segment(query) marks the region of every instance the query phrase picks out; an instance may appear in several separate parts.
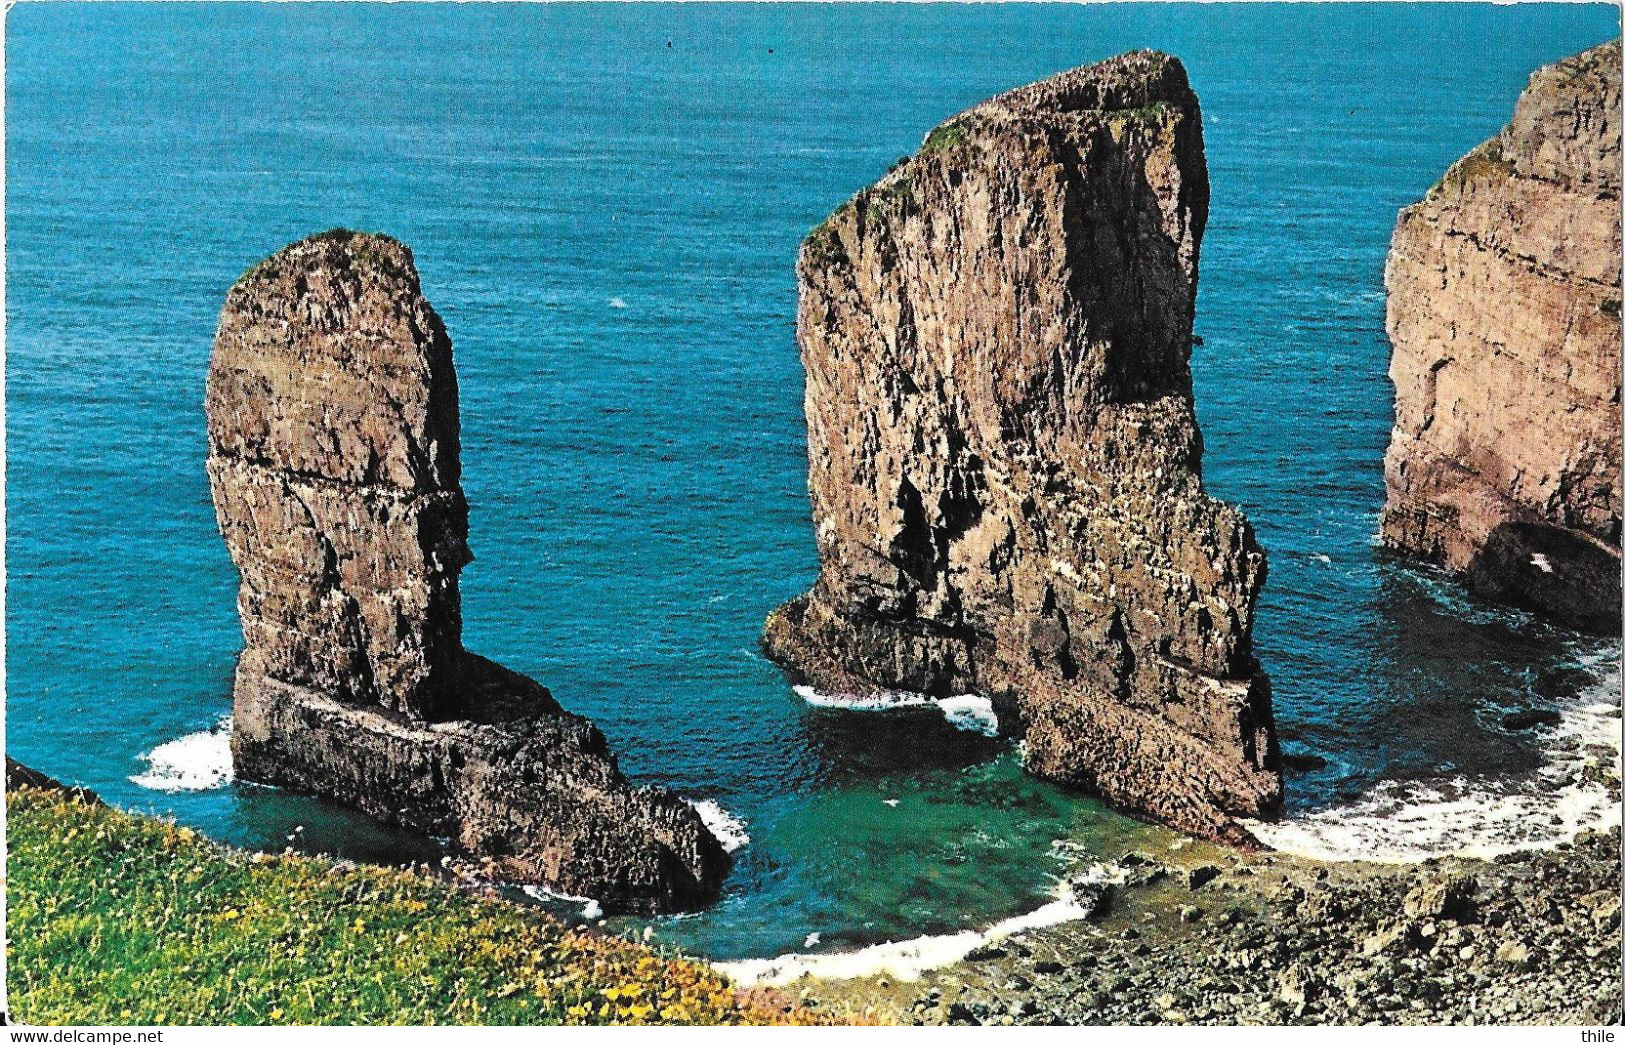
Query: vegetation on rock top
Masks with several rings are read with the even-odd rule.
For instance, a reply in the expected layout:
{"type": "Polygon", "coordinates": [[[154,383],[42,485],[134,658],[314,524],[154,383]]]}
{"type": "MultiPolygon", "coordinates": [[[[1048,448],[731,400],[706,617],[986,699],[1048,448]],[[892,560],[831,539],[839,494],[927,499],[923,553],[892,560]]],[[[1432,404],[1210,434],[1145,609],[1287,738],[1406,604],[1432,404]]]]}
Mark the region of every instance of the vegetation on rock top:
{"type": "Polygon", "coordinates": [[[958,121],[949,121],[930,131],[919,152],[919,156],[925,156],[963,144],[968,140],[968,133],[963,123],[958,121]]]}
{"type": "Polygon", "coordinates": [[[1441,188],[1460,189],[1477,180],[1504,179],[1512,173],[1514,167],[1503,157],[1501,140],[1497,137],[1485,142],[1463,157],[1448,169],[1437,185],[1431,191],[1437,191],[1441,188]]]}

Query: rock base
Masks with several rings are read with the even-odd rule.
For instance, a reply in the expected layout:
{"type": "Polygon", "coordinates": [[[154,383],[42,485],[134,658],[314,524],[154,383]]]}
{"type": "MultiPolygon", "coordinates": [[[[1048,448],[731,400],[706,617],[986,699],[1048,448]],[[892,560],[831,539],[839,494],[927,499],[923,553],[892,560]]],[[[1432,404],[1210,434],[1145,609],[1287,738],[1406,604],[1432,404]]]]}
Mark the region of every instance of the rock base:
{"type": "Polygon", "coordinates": [[[456,850],[478,856],[493,878],[544,883],[561,894],[589,895],[607,910],[640,913],[698,908],[713,900],[730,863],[718,840],[705,829],[686,802],[655,789],[633,789],[621,776],[601,734],[588,720],[563,712],[543,686],[466,651],[459,667],[459,705],[465,718],[417,723],[379,709],[347,705],[315,691],[276,680],[261,673],[251,653],[238,666],[232,747],[239,778],[330,798],[399,825],[450,839],[456,850]]]}
{"type": "Polygon", "coordinates": [[[1463,574],[1468,587],[1481,595],[1558,619],[1582,629],[1599,633],[1618,634],[1621,622],[1621,551],[1589,534],[1549,524],[1508,522],[1494,528],[1463,574]]]}
{"type": "Polygon", "coordinates": [[[1033,655],[1043,644],[1010,637],[1002,644],[909,621],[894,622],[829,612],[811,594],[791,600],[770,614],[761,637],[764,652],[798,682],[828,692],[861,697],[889,688],[942,697],[974,692],[1015,710],[1025,749],[1024,768],[1039,777],[1098,793],[1124,808],[1141,811],[1193,833],[1245,849],[1261,848],[1236,817],[1268,818],[1279,808],[1281,788],[1268,678],[1261,671],[1238,679],[1216,679],[1167,662],[1155,666],[1156,682],[1147,689],[1176,699],[1139,707],[1116,700],[1124,684],[1118,677],[1089,682],[1080,674],[1071,681],[1007,655],[1012,648],[1033,655]],[[877,686],[875,678],[889,679],[890,686],[877,686]]]}
{"type": "Polygon", "coordinates": [[[87,788],[70,786],[16,761],[8,756],[5,760],[5,787],[7,791],[21,789],[60,792],[72,800],[88,805],[101,805],[100,797],[87,788]]]}

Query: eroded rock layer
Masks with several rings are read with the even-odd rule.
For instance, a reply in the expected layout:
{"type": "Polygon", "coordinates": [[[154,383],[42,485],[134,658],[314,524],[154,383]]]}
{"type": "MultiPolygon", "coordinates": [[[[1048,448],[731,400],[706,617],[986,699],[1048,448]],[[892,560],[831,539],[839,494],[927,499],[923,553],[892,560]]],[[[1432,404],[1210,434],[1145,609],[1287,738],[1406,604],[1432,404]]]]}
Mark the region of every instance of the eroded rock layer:
{"type": "Polygon", "coordinates": [[[462,649],[458,575],[469,559],[466,504],[460,484],[458,400],[451,344],[441,320],[422,295],[411,252],[393,239],[339,230],[295,243],[254,268],[229,292],[215,341],[207,388],[208,470],[219,525],[241,577],[238,603],[246,643],[235,674],[233,752],[239,777],[332,797],[388,820],[446,837],[504,878],[596,898],[608,908],[647,911],[694,907],[714,897],[729,858],[689,805],[673,796],[628,785],[596,726],[562,710],[543,686],[462,649]]]}
{"type": "Polygon", "coordinates": [[[1387,503],[1381,530],[1387,546],[1460,573],[1475,591],[1581,626],[1617,633],[1620,625],[1621,49],[1616,41],[1544,68],[1534,73],[1508,127],[1452,166],[1425,199],[1401,212],[1387,264],[1387,327],[1393,350],[1390,372],[1396,391],[1395,426],[1386,459],[1387,503]]]}
{"type": "Polygon", "coordinates": [[[1013,700],[1024,723],[1028,769],[1202,834],[1243,842],[1235,816],[1269,813],[1280,791],[1268,681],[1251,653],[1251,624],[1266,560],[1242,514],[1203,493],[1189,364],[1200,239],[1207,214],[1208,188],[1198,103],[1176,58],[1142,51],[999,95],[933,130],[918,154],[836,211],[801,247],[798,335],[806,377],[811,497],[822,571],[812,591],[775,611],[764,628],[764,648],[803,682],[841,693],[902,689],[942,696],[971,692],[1013,700]]]}

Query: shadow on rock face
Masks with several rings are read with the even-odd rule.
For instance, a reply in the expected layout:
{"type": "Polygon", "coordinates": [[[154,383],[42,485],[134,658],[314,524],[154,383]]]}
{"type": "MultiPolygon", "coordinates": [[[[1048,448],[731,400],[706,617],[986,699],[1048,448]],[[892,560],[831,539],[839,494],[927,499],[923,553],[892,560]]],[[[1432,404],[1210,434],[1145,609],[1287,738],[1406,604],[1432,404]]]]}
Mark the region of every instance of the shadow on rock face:
{"type": "Polygon", "coordinates": [[[1621,626],[1621,563],[1619,551],[1574,530],[1537,522],[1505,522],[1495,528],[1466,570],[1466,582],[1473,591],[1486,597],[1540,613],[1580,629],[1601,634],[1617,634],[1621,626]]]}
{"type": "Polygon", "coordinates": [[[962,768],[990,760],[1008,747],[1010,741],[957,727],[949,723],[941,711],[931,705],[879,711],[851,711],[810,707],[804,719],[807,751],[815,763],[814,777],[820,784],[841,783],[890,775],[962,768]]]}

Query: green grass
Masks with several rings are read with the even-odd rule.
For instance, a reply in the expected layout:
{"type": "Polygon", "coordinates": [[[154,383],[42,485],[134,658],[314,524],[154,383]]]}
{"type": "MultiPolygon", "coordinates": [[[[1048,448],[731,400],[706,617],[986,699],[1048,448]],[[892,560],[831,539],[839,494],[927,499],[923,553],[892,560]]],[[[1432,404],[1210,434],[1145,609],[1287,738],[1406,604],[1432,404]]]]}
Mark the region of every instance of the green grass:
{"type": "MultiPolygon", "coordinates": [[[[388,267],[387,259],[372,247],[366,238],[375,236],[385,239],[394,240],[385,234],[372,233],[341,227],[336,227],[309,237],[310,242],[332,241],[341,244],[350,244],[354,256],[365,263],[377,267],[388,267]]],[[[277,259],[274,254],[249,265],[232,286],[241,285],[263,271],[269,273],[268,267],[277,259]]]]}
{"type": "Polygon", "coordinates": [[[447,883],[397,869],[340,866],[317,858],[255,854],[226,849],[172,824],[74,800],[60,792],[23,789],[8,792],[9,993],[12,1019],[30,1024],[743,1024],[811,1021],[810,1010],[788,1007],[774,995],[741,995],[715,970],[612,937],[576,931],[522,906],[470,895],[447,883]]]}
{"type": "Polygon", "coordinates": [[[906,173],[895,177],[868,191],[861,197],[865,220],[879,220],[890,214],[904,214],[915,202],[913,181],[906,173]]]}
{"type": "Polygon", "coordinates": [[[1143,120],[1161,119],[1168,110],[1168,104],[1158,101],[1142,106],[1121,109],[1111,110],[1110,115],[1143,120]]]}
{"type": "Polygon", "coordinates": [[[901,156],[889,166],[885,178],[877,185],[861,191],[810,232],[804,242],[804,255],[808,261],[823,268],[843,264],[849,259],[834,225],[855,208],[864,222],[884,223],[890,219],[903,217],[910,213],[916,204],[915,186],[910,172],[902,171],[912,160],[944,151],[968,142],[970,129],[964,117],[944,123],[931,131],[915,157],[901,156]]]}
{"type": "Polygon", "coordinates": [[[1170,110],[1168,104],[1160,101],[1137,107],[1107,110],[1103,116],[1116,139],[1133,127],[1137,128],[1146,124],[1163,125],[1170,110]]]}
{"type": "Polygon", "coordinates": [[[965,143],[968,139],[967,129],[961,122],[951,121],[938,126],[930,131],[919,151],[920,157],[943,151],[965,143]]]}
{"type": "Polygon", "coordinates": [[[877,185],[861,191],[855,199],[856,205],[864,223],[883,224],[891,220],[905,218],[914,210],[916,202],[913,180],[909,172],[894,173],[877,185]]]}

